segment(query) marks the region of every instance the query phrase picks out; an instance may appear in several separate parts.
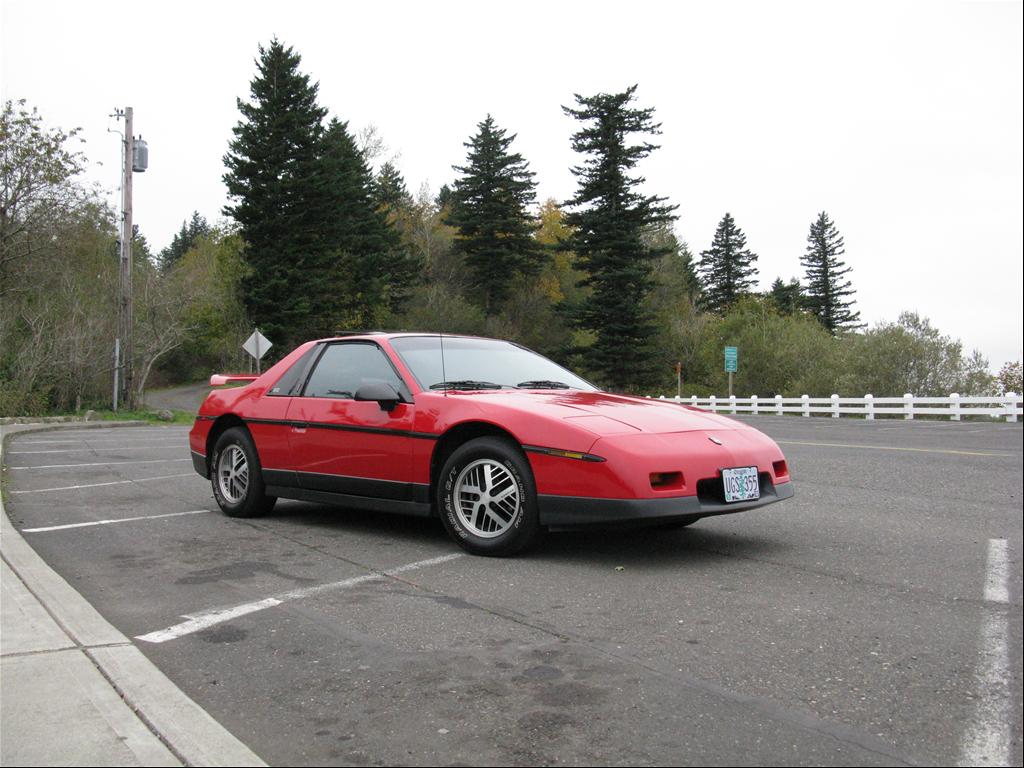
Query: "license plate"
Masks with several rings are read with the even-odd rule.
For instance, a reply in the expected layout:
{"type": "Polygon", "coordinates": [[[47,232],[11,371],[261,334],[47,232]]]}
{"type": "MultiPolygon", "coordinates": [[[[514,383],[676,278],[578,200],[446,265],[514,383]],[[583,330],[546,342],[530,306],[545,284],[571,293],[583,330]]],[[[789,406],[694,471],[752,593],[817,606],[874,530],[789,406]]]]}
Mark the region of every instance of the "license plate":
{"type": "Polygon", "coordinates": [[[725,499],[726,503],[759,499],[760,496],[757,467],[743,467],[739,468],[723,469],[722,474],[725,492],[725,499]]]}

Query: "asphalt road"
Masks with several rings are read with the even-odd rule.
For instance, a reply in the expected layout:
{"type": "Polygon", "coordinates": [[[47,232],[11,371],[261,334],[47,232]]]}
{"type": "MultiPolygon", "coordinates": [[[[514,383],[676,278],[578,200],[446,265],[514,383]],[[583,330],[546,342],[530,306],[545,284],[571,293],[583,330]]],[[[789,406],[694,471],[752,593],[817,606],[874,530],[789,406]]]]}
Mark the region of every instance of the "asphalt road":
{"type": "Polygon", "coordinates": [[[185,427],[163,427],[34,433],[13,437],[6,452],[7,511],[28,542],[114,625],[132,638],[157,666],[231,731],[271,764],[893,764],[1022,761],[1022,425],[747,417],[782,444],[797,484],[797,498],[759,511],[703,520],[686,530],[551,534],[536,551],[511,560],[463,556],[437,523],[284,501],[266,518],[233,521],[217,512],[209,487],[190,467],[185,427]]]}

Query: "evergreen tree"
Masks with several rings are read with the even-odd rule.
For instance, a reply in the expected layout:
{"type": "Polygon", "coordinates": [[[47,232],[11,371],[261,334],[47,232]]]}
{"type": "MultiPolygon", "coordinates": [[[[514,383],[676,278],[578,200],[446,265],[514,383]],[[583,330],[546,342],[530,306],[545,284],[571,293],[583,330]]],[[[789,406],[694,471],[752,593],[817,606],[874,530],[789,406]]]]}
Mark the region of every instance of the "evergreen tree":
{"type": "Polygon", "coordinates": [[[711,248],[702,252],[702,258],[697,267],[702,287],[704,307],[712,312],[721,313],[728,309],[741,295],[748,293],[755,283],[757,255],[746,248],[746,237],[730,214],[726,213],[717,228],[711,248]]]}
{"type": "Polygon", "coordinates": [[[320,165],[316,176],[317,202],[323,209],[318,217],[323,223],[319,232],[323,247],[317,251],[313,265],[318,278],[312,294],[315,298],[312,307],[308,335],[327,335],[345,327],[375,326],[382,321],[385,310],[397,311],[407,297],[417,271],[416,265],[400,247],[398,232],[388,222],[386,210],[377,205],[377,185],[346,123],[333,118],[325,130],[320,148],[320,165]]]}
{"type": "Polygon", "coordinates": [[[471,273],[480,304],[488,315],[496,313],[509,296],[514,277],[521,274],[537,274],[542,263],[542,251],[534,237],[537,226],[528,213],[528,208],[535,200],[535,181],[527,163],[519,153],[509,152],[515,136],[497,127],[491,115],[478,124],[478,133],[463,145],[468,147],[467,166],[453,168],[463,175],[455,181],[451,197],[452,206],[448,222],[458,230],[455,248],[462,254],[471,273]]]}
{"type": "Polygon", "coordinates": [[[185,254],[195,246],[200,238],[207,236],[211,233],[211,229],[206,219],[195,210],[190,220],[183,222],[180,230],[174,237],[171,244],[160,252],[157,258],[160,269],[165,272],[170,270],[185,254]]]}
{"type": "Polygon", "coordinates": [[[855,301],[847,298],[855,295],[850,281],[842,279],[852,270],[839,258],[845,253],[844,242],[835,226],[823,210],[810,227],[807,250],[801,260],[801,265],[805,267],[806,284],[804,306],[815,315],[826,329],[835,336],[840,331],[860,327],[860,313],[850,310],[855,301]]]}
{"type": "Polygon", "coordinates": [[[649,382],[656,364],[651,342],[655,330],[651,311],[646,301],[653,288],[652,261],[664,255],[666,248],[646,244],[644,234],[653,225],[673,221],[676,206],[666,204],[666,198],[643,195],[636,190],[645,180],[629,173],[658,146],[646,141],[632,142],[633,135],[659,135],[661,125],[653,122],[653,108],[630,109],[637,85],[632,86],[622,93],[585,97],[575,93],[576,107],[563,107],[563,111],[583,124],[572,138],[572,148],[585,156],[581,165],[571,168],[578,185],[576,195],[565,204],[573,209],[565,218],[565,223],[574,230],[565,247],[575,252],[585,276],[580,284],[591,289],[574,313],[575,325],[596,335],[593,344],[585,350],[588,362],[604,383],[617,390],[634,389],[649,382]]]}
{"type": "Polygon", "coordinates": [[[260,45],[256,77],[250,82],[250,101],[236,100],[242,118],[233,129],[234,137],[224,158],[227,171],[224,176],[231,202],[223,211],[237,221],[246,246],[245,259],[250,269],[242,288],[248,316],[281,349],[303,339],[311,324],[311,290],[318,278],[311,270],[325,244],[320,234],[325,224],[325,207],[316,199],[323,191],[309,181],[318,175],[325,110],[317,104],[318,85],[299,70],[300,56],[274,38],[267,49],[260,45]]]}
{"type": "Polygon", "coordinates": [[[793,278],[786,284],[781,277],[777,277],[770,288],[769,297],[775,305],[779,312],[784,315],[791,315],[801,309],[802,303],[802,287],[797,279],[793,278]]]}
{"type": "Polygon", "coordinates": [[[407,207],[412,203],[412,198],[407,188],[404,178],[394,165],[389,160],[381,166],[374,183],[374,200],[379,208],[385,208],[392,211],[407,207]]]}
{"type": "Polygon", "coordinates": [[[443,184],[438,191],[434,201],[436,206],[439,211],[443,211],[446,207],[451,205],[452,199],[452,190],[451,186],[447,184],[443,184]]]}

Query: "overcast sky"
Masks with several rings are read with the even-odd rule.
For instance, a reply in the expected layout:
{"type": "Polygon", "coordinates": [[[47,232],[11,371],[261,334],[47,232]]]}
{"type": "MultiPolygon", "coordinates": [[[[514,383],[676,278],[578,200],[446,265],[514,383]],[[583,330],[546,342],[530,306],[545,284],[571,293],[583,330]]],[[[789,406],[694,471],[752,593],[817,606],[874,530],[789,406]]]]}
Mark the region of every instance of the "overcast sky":
{"type": "Polygon", "coordinates": [[[653,106],[663,126],[662,147],[641,166],[650,190],[680,205],[677,232],[696,254],[708,247],[722,214],[731,212],[757,254],[763,288],[776,277],[798,277],[809,224],[826,209],[844,237],[862,319],[874,323],[913,309],[988,357],[993,369],[1022,356],[1022,186],[1022,3],[858,3],[434,2],[113,3],[2,0],[2,98],[26,98],[51,126],[82,127],[93,177],[112,190],[119,182],[119,150],[110,114],[115,107],[134,106],[136,132],[150,143],[150,169],[135,176],[135,220],[156,251],[163,247],[194,209],[214,221],[225,202],[222,158],[238,115],[234,99],[247,95],[258,45],[275,35],[302,55],[302,68],[320,83],[320,102],[354,129],[376,125],[413,192],[424,182],[437,189],[465,159],[463,144],[487,112],[518,138],[515,144],[537,174],[539,197],[566,200],[574,190],[569,138],[575,126],[559,106],[572,103],[573,93],[615,92],[637,82],[638,106],[653,106]]]}

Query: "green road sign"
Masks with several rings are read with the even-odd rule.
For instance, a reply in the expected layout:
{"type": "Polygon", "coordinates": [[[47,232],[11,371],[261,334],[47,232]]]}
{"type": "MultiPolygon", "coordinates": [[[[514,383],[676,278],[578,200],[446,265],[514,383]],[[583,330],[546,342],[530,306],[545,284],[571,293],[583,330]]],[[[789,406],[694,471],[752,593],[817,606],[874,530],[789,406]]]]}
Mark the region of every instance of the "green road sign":
{"type": "Polygon", "coordinates": [[[738,352],[737,347],[728,346],[724,348],[725,372],[734,373],[738,371],[738,352]]]}

